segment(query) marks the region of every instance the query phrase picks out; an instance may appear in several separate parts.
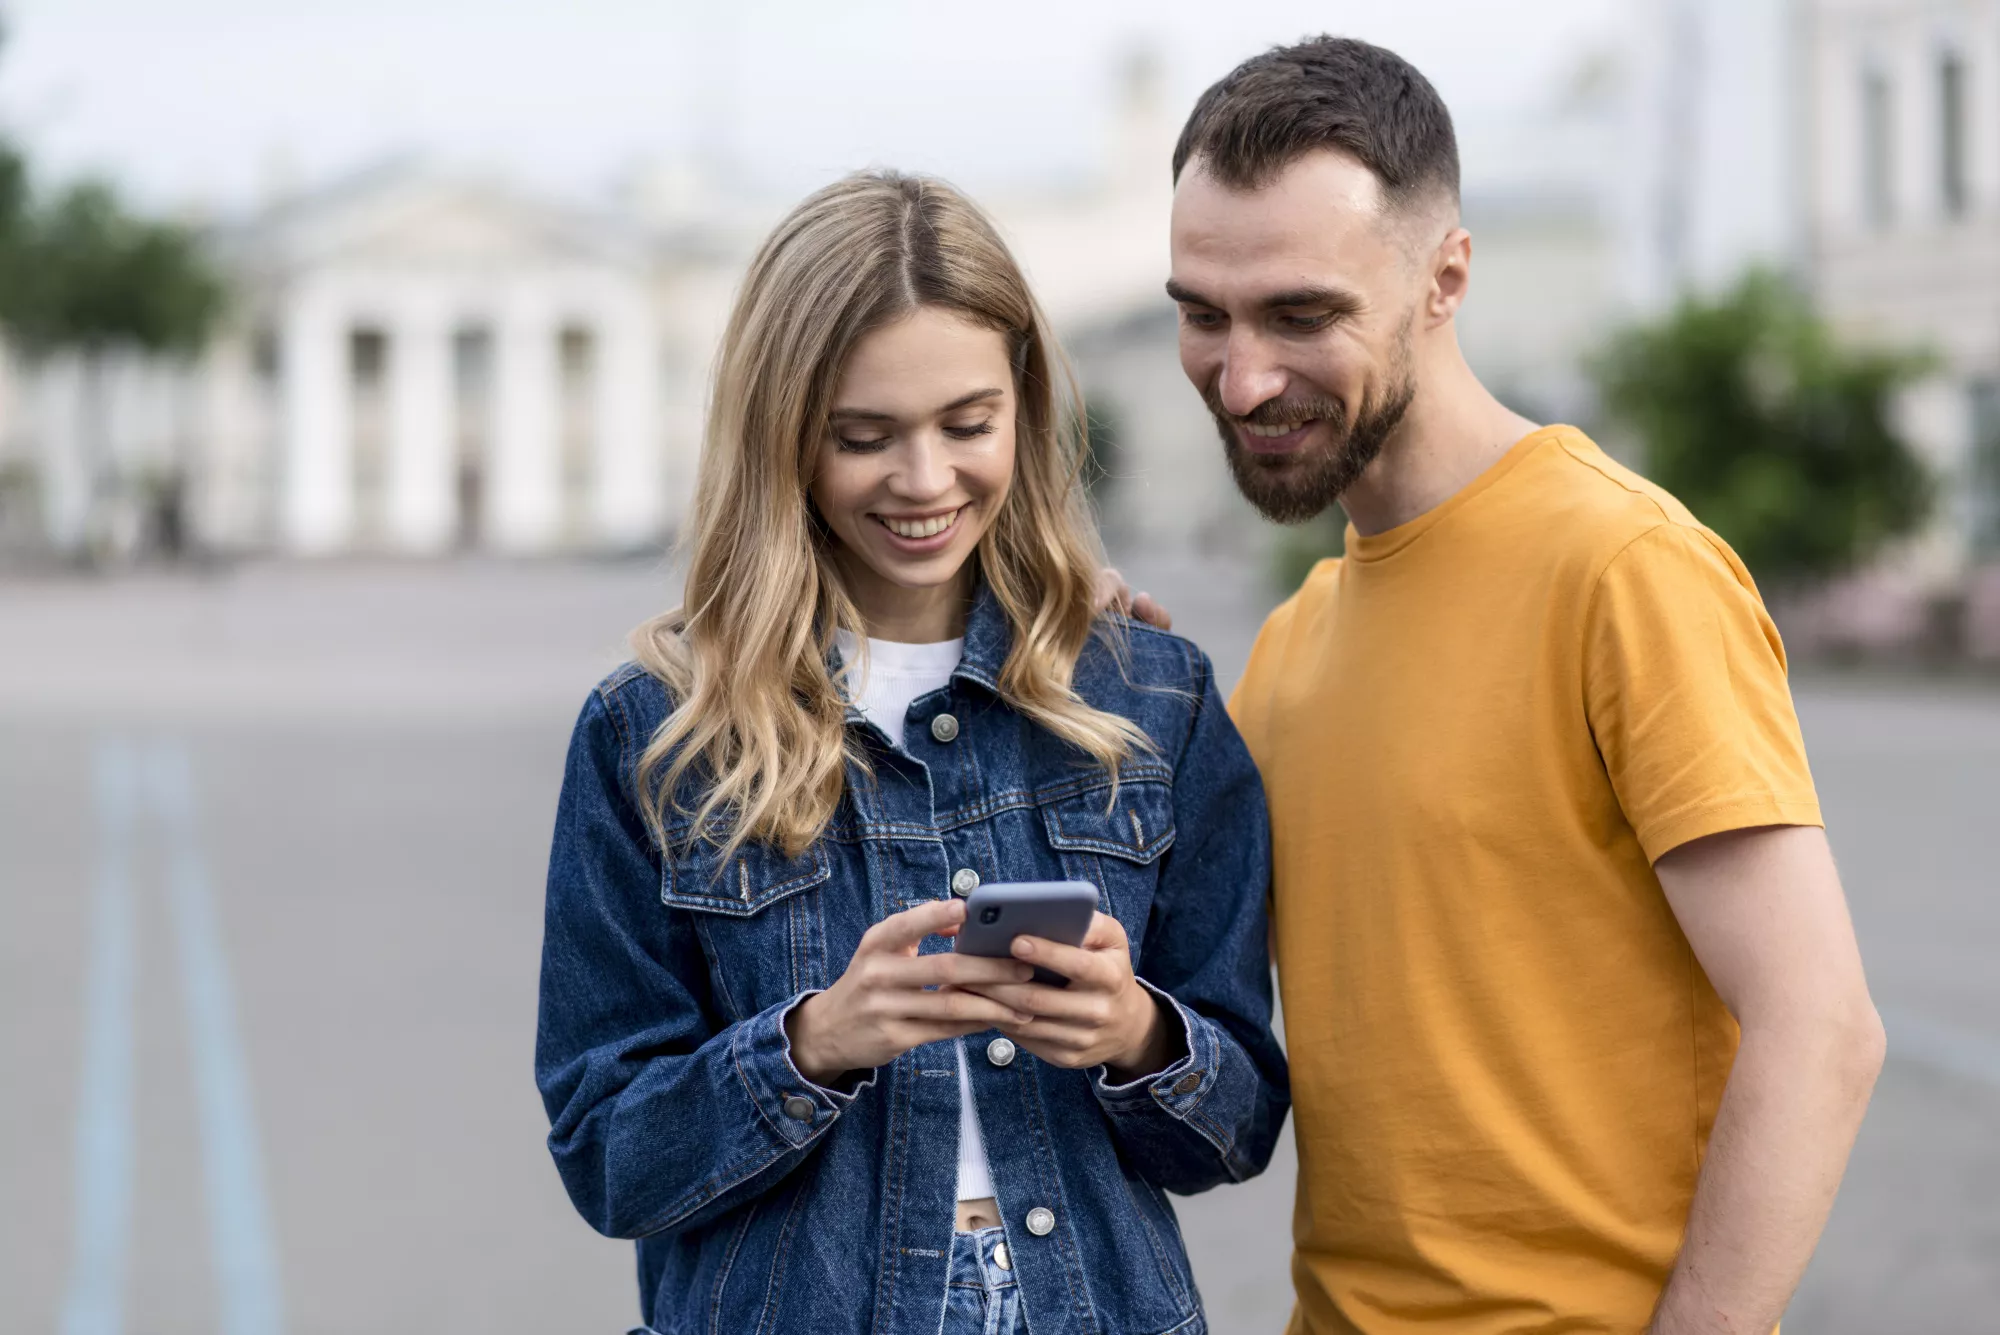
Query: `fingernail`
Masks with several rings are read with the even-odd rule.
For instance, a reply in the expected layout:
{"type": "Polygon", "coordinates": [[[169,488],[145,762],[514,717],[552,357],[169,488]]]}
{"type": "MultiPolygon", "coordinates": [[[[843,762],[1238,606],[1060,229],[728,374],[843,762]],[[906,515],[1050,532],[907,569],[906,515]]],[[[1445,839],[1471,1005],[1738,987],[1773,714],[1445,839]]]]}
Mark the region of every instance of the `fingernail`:
{"type": "Polygon", "coordinates": [[[1011,948],[1013,953],[1017,956],[1025,958],[1033,954],[1033,947],[1029,940],[1017,937],[1013,940],[1011,948]]]}

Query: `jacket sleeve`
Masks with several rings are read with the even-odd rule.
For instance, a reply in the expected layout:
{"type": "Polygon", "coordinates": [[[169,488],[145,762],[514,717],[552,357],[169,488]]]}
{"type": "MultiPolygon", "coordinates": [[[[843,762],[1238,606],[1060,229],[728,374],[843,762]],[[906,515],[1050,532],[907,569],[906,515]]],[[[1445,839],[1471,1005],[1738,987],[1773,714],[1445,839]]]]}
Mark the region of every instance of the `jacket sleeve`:
{"type": "Polygon", "coordinates": [[[573,734],[559,803],[548,878],[535,1073],[551,1124],[548,1146],[574,1206],[593,1227],[610,1236],[630,1238],[696,1228],[765,1191],[804,1161],[856,1097],[807,1082],[792,1064],[784,1018],[810,991],[734,1023],[725,1022],[710,992],[706,960],[689,915],[660,902],[661,867],[628,785],[634,752],[618,703],[599,690],[586,703],[573,734]]]}
{"type": "Polygon", "coordinates": [[[1141,982],[1168,1006],[1184,1029],[1185,1055],[1155,1075],[1114,1086],[1104,1066],[1093,1072],[1093,1088],[1128,1159],[1157,1185],[1186,1195],[1254,1176],[1267,1166],[1290,1105],[1287,1063],[1271,1027],[1273,1009],[1267,919],[1270,864],[1268,817],[1262,784],[1250,755],[1227,714],[1206,656],[1191,648],[1193,715],[1191,730],[1175,769],[1175,842],[1165,857],[1137,971],[1141,982]]]}

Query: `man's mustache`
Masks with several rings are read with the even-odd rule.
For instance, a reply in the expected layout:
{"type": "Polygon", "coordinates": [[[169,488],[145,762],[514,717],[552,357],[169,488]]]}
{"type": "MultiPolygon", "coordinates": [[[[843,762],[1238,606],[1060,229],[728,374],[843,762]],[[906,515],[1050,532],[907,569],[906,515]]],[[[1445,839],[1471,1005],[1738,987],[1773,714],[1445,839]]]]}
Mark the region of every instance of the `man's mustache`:
{"type": "Polygon", "coordinates": [[[1247,414],[1233,414],[1223,407],[1218,394],[1212,391],[1203,395],[1207,407],[1218,420],[1257,427],[1279,427],[1295,425],[1306,421],[1323,420],[1339,423],[1346,421],[1346,407],[1340,400],[1323,396],[1311,396],[1300,398],[1274,398],[1259,404],[1247,414]]]}

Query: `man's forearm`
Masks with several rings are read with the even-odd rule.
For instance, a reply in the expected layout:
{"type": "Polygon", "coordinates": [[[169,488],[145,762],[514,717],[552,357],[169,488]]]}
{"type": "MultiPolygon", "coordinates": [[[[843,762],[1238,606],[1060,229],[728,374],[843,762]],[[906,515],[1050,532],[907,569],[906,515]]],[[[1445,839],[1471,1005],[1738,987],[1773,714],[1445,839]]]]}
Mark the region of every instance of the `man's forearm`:
{"type": "Polygon", "coordinates": [[[1747,1024],[1708,1146],[1681,1251],[1652,1320],[1651,1335],[1766,1335],[1777,1324],[1811,1256],[1833,1202],[1883,1056],[1881,1023],[1864,998],[1848,1015],[1764,1026],[1747,1024]]]}

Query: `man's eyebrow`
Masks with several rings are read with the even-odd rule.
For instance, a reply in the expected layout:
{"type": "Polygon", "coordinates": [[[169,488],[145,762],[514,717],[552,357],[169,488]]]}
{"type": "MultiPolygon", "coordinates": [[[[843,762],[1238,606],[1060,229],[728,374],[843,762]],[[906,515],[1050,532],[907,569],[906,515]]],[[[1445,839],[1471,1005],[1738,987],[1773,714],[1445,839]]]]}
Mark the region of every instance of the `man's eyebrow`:
{"type": "Polygon", "coordinates": [[[1340,315],[1354,315],[1362,309],[1362,303],[1358,295],[1346,290],[1315,285],[1309,285],[1273,293],[1264,298],[1260,305],[1267,310],[1312,307],[1324,308],[1330,313],[1340,315]]]}
{"type": "MultiPolygon", "coordinates": [[[[937,409],[935,415],[942,415],[984,400],[1001,397],[1005,391],[998,387],[987,387],[966,393],[937,409]]],[[[865,408],[836,408],[830,414],[830,419],[838,421],[857,421],[890,422],[897,420],[893,414],[865,408]]]]}
{"type": "MultiPolygon", "coordinates": [[[[1335,315],[1350,316],[1360,313],[1363,304],[1358,295],[1346,290],[1316,285],[1308,285],[1269,294],[1258,303],[1263,310],[1274,310],[1307,307],[1320,307],[1335,315]]],[[[1219,308],[1219,304],[1170,278],[1166,284],[1167,295],[1174,301],[1185,304],[1219,308]]]]}

